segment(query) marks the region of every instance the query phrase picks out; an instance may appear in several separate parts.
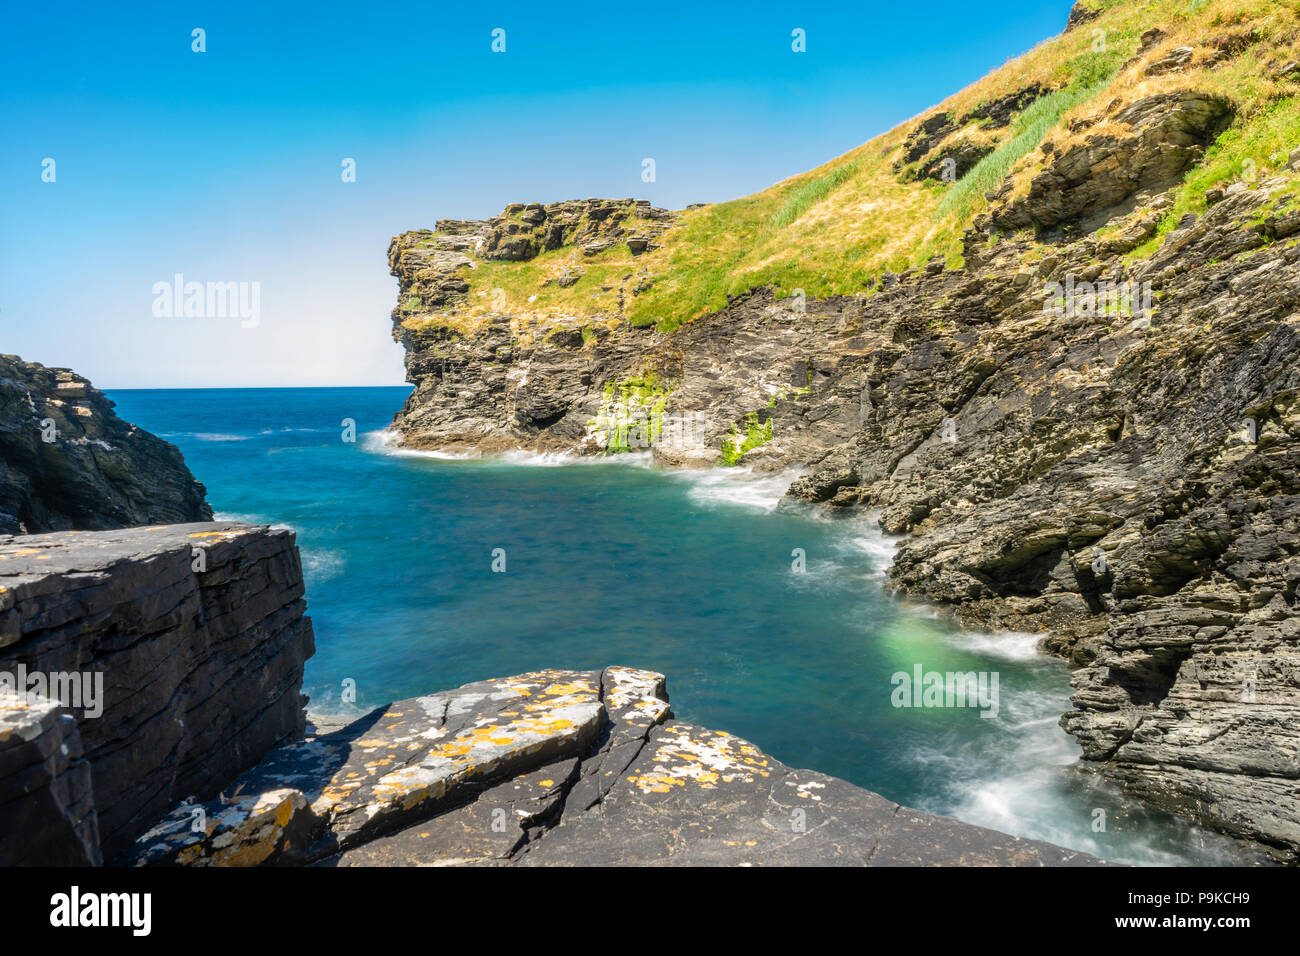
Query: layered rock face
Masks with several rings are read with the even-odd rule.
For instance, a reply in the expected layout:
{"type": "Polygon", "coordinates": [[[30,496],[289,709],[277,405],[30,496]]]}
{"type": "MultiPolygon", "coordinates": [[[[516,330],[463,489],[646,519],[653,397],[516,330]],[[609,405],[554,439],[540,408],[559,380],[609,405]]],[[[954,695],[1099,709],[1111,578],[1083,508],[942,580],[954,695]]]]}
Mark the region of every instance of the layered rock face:
{"type": "MultiPolygon", "coordinates": [[[[1113,123],[1118,132],[1097,135],[1057,153],[1050,142],[1045,151],[1052,161],[1032,182],[1025,196],[996,207],[991,214],[992,223],[1000,229],[1015,230],[1027,227],[1043,230],[1068,224],[1078,231],[1102,225],[1117,211],[1129,212],[1150,191],[1173,187],[1232,118],[1232,106],[1226,99],[1192,91],[1177,91],[1148,96],[1118,109],[1102,121],[1113,123]]],[[[1003,188],[1010,193],[1009,182],[1003,188]]]]}
{"type": "MultiPolygon", "coordinates": [[[[830,381],[845,357],[844,341],[852,339],[861,306],[856,299],[809,302],[804,313],[761,293],[667,335],[654,330],[593,323],[550,328],[530,339],[522,335],[515,316],[490,314],[471,334],[443,327],[413,329],[403,326],[400,306],[394,317],[407,353],[407,372],[417,386],[393,424],[405,446],[453,451],[533,450],[599,454],[609,451],[650,450],[669,463],[712,465],[735,443],[727,438],[751,414],[776,419],[775,444],[750,455],[746,463],[780,467],[853,436],[858,418],[856,409],[813,409],[805,397],[830,381]],[[670,407],[659,403],[670,390],[670,407]]],[[[457,238],[436,233],[407,233],[394,239],[389,256],[406,298],[411,291],[446,286],[466,263],[425,252],[457,238]]]]}
{"type": "Polygon", "coordinates": [[[39,866],[96,866],[102,859],[90,768],[84,756],[74,717],[60,713],[59,702],[45,698],[33,699],[6,687],[0,689],[0,816],[4,823],[0,862],[4,865],[39,866]]]}
{"type": "MultiPolygon", "coordinates": [[[[858,497],[880,508],[884,528],[913,535],[900,546],[890,578],[896,587],[953,605],[971,625],[1050,630],[1049,646],[1085,667],[1075,675],[1075,707],[1062,723],[1084,745],[1084,755],[1145,799],[1272,845],[1287,859],[1300,847],[1300,618],[1297,607],[1300,321],[1300,248],[1281,239],[1300,229],[1293,213],[1278,212],[1269,196],[1276,183],[1226,196],[1197,221],[1185,223],[1152,259],[1132,267],[1097,257],[1104,242],[1088,243],[1045,261],[1034,280],[1065,281],[1069,274],[1152,284],[1159,304],[1150,320],[1119,315],[1044,317],[1027,297],[992,331],[928,337],[923,348],[939,396],[909,402],[907,377],[882,380],[878,425],[840,453],[827,477],[855,474],[858,497]],[[897,429],[898,416],[915,415],[919,408],[934,431],[897,429]],[[904,455],[881,441],[900,430],[904,455]]],[[[799,489],[818,495],[825,483],[819,471],[799,489]]],[[[948,293],[961,309],[962,289],[948,293]]]]}
{"type": "MultiPolygon", "coordinates": [[[[471,328],[441,325],[411,325],[412,314],[440,309],[468,292],[465,271],[492,260],[523,261],[544,252],[571,247],[575,263],[552,280],[562,287],[581,276],[581,259],[625,242],[635,255],[650,250],[671,222],[670,214],[643,201],[592,199],[550,204],[512,204],[501,217],[483,221],[441,220],[435,230],[412,231],[392,240],[388,255],[391,272],[400,279],[400,302],[393,314],[395,335],[406,348],[408,379],[417,385],[397,420],[406,443],[414,447],[497,450],[528,445],[532,436],[537,448],[564,447],[585,440],[588,420],[598,415],[603,397],[598,383],[636,357],[638,349],[612,343],[595,363],[583,344],[607,341],[611,330],[575,324],[543,330],[534,342],[532,331],[489,299],[482,314],[471,320],[471,328]],[[588,400],[574,403],[580,391],[588,400]]],[[[620,299],[634,287],[634,274],[628,274],[618,292],[620,299]]]]}
{"type": "MultiPolygon", "coordinates": [[[[394,316],[416,390],[394,424],[399,439],[413,446],[492,451],[514,447],[588,454],[649,448],[661,464],[741,463],[759,469],[803,468],[791,498],[878,510],[885,531],[905,536],[889,575],[892,587],[948,606],[966,625],[1045,632],[1047,647],[1081,667],[1065,728],[1081,741],[1085,760],[1155,804],[1266,845],[1284,860],[1300,853],[1300,642],[1297,440],[1300,387],[1300,212],[1295,207],[1296,151],[1280,174],[1209,190],[1204,212],[1184,214],[1150,251],[1134,252],[1158,235],[1176,186],[1233,116],[1228,100],[1196,92],[1166,92],[1114,102],[1094,133],[1079,128],[1067,144],[1042,143],[1040,172],[1018,185],[1009,178],[967,232],[962,269],[939,262],[899,275],[886,273],[871,292],[817,301],[756,290],[671,332],[634,328],[613,313],[556,320],[528,336],[518,314],[486,314],[478,325],[409,327],[400,308],[394,316]]],[[[455,309],[455,284],[482,261],[447,228],[395,238],[389,259],[404,291],[437,286],[455,309]]],[[[952,123],[942,115],[918,126],[907,142],[922,164],[945,150],[952,123]]]]}
{"type": "Polygon", "coordinates": [[[305,617],[300,559],[291,532],[227,523],[196,523],[116,531],[0,537],[0,854],[2,864],[99,863],[116,857],[163,811],[181,798],[209,798],[278,743],[302,734],[304,726],[303,663],[315,651],[310,621],[305,617]]]}
{"type": "Polygon", "coordinates": [[[66,369],[49,369],[11,355],[0,355],[0,534],[18,534],[77,529],[100,530],[148,524],[177,523],[210,520],[213,514],[205,499],[205,489],[191,474],[176,447],[118,418],[109,399],[80,376],[66,369]]]}
{"type": "Polygon", "coordinates": [[[1088,865],[1100,862],[1086,855],[909,810],[833,777],[786,767],[740,738],[673,720],[662,674],[612,666],[600,672],[547,671],[490,681],[387,705],[340,729],[279,748],[234,783],[232,799],[178,805],[138,841],[126,859],[138,865],[236,866],[317,863],[330,866],[526,865],[1088,865]]]}

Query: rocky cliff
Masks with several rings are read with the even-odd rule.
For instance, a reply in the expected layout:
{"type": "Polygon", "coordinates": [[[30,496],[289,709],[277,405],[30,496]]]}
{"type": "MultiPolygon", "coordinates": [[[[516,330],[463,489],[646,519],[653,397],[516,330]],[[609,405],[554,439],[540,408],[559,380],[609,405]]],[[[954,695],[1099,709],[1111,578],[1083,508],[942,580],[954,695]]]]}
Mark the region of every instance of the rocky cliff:
{"type": "Polygon", "coordinates": [[[49,369],[11,355],[0,355],[0,534],[19,534],[66,530],[100,530],[140,525],[210,520],[213,514],[205,499],[205,490],[189,471],[176,447],[118,418],[111,401],[84,378],[66,369],[49,369]]]}
{"type": "Polygon", "coordinates": [[[1094,857],[910,810],[833,777],[784,766],[746,740],[673,720],[662,675],[620,666],[592,672],[548,671],[488,681],[388,705],[334,731],[282,746],[234,783],[232,799],[178,805],[138,840],[126,860],[137,865],[236,866],[314,864],[331,866],[532,865],[1096,865],[1094,857]]]}
{"type": "Polygon", "coordinates": [[[1079,667],[1065,728],[1080,740],[1086,764],[1151,802],[1268,846],[1283,860],[1300,853],[1300,450],[1300,29],[1286,4],[1224,0],[1205,4],[1096,2],[1078,5],[1065,32],[928,113],[833,162],[747,199],[671,214],[626,200],[512,207],[494,221],[449,223],[394,238],[388,260],[402,292],[393,320],[415,391],[393,425],[402,443],[453,450],[523,448],[597,455],[649,448],[660,463],[804,469],[789,496],[835,507],[873,508],[885,531],[905,535],[889,577],[892,587],[944,605],[969,625],[1043,631],[1047,646],[1079,667]]]}
{"type": "Polygon", "coordinates": [[[299,556],[291,532],[222,522],[164,526],[127,530],[0,537],[0,865],[95,864],[114,858],[177,799],[213,799],[228,782],[281,742],[301,735],[304,727],[303,666],[314,650],[311,622],[306,618],[299,556]]]}

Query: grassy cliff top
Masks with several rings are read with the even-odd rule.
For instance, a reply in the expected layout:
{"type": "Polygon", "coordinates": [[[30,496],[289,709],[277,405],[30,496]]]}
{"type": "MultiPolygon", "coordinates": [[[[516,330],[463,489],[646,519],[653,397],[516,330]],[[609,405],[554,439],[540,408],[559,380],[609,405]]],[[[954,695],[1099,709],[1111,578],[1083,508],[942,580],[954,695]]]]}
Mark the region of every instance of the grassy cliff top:
{"type": "Polygon", "coordinates": [[[524,261],[477,260],[461,271],[471,288],[446,308],[413,314],[403,321],[412,327],[435,324],[472,325],[476,316],[507,312],[540,327],[603,319],[670,328],[723,307],[729,295],[768,285],[784,296],[798,288],[815,297],[868,291],[884,271],[901,272],[941,256],[950,268],[962,265],[962,236],[989,208],[988,192],[1005,186],[1000,201],[1024,194],[1046,159],[1042,146],[1049,141],[1056,154],[1111,131],[1118,106],[1170,91],[1194,90],[1230,100],[1234,118],[1176,189],[1156,235],[1134,254],[1150,253],[1182,214],[1204,208],[1206,189],[1239,180],[1251,185],[1281,170],[1300,139],[1300,2],[1292,0],[1082,0],[1067,29],[912,120],[819,167],[744,198],[682,211],[652,249],[636,255],[625,241],[593,254],[568,245],[542,252],[524,261]],[[942,162],[953,155],[962,159],[945,170],[942,162]],[[557,276],[577,274],[576,281],[556,282],[557,276]]]}

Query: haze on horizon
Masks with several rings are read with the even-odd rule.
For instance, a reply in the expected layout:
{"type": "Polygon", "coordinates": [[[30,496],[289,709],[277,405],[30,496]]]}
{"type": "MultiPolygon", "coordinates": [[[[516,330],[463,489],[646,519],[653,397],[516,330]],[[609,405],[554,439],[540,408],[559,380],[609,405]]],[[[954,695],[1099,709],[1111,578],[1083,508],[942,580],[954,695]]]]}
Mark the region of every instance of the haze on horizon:
{"type": "Polygon", "coordinates": [[[924,10],[897,4],[748,4],[728,11],[672,2],[626,8],[455,8],[326,2],[290,12],[241,3],[180,11],[158,3],[129,11],[88,4],[12,8],[0,46],[0,107],[7,136],[0,167],[5,192],[0,229],[0,351],[52,366],[71,366],[102,388],[369,385],[402,384],[402,353],[389,334],[396,289],[384,256],[391,236],[447,218],[487,218],[513,201],[638,197],[668,208],[737,198],[823,163],[928,108],[1064,27],[1071,0],[1026,0],[1013,15],[992,0],[939,0],[924,10]],[[257,284],[257,322],[160,308],[158,286],[179,274],[193,282],[257,284]],[[656,181],[642,182],[642,159],[655,159],[656,181]],[[493,29],[505,29],[506,52],[492,52],[493,29]],[[806,31],[806,53],[790,49],[795,28],[806,31]],[[193,52],[193,29],[204,30],[205,52],[193,52]],[[355,160],[355,183],[342,180],[345,159],[355,160]],[[43,181],[47,159],[53,159],[54,182],[43,181]]]}

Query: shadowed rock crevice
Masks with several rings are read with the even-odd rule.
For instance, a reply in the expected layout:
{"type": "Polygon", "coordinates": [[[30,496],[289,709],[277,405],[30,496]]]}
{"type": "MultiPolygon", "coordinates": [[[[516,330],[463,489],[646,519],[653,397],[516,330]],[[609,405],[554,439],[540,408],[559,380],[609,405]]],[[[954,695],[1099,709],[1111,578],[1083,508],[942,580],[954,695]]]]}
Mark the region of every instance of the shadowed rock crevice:
{"type": "Polygon", "coordinates": [[[1168,649],[1131,657],[1110,667],[1110,680],[1128,696],[1129,702],[1137,706],[1158,705],[1166,698],[1177,677],[1179,669],[1192,653],[1187,649],[1168,649]]]}

